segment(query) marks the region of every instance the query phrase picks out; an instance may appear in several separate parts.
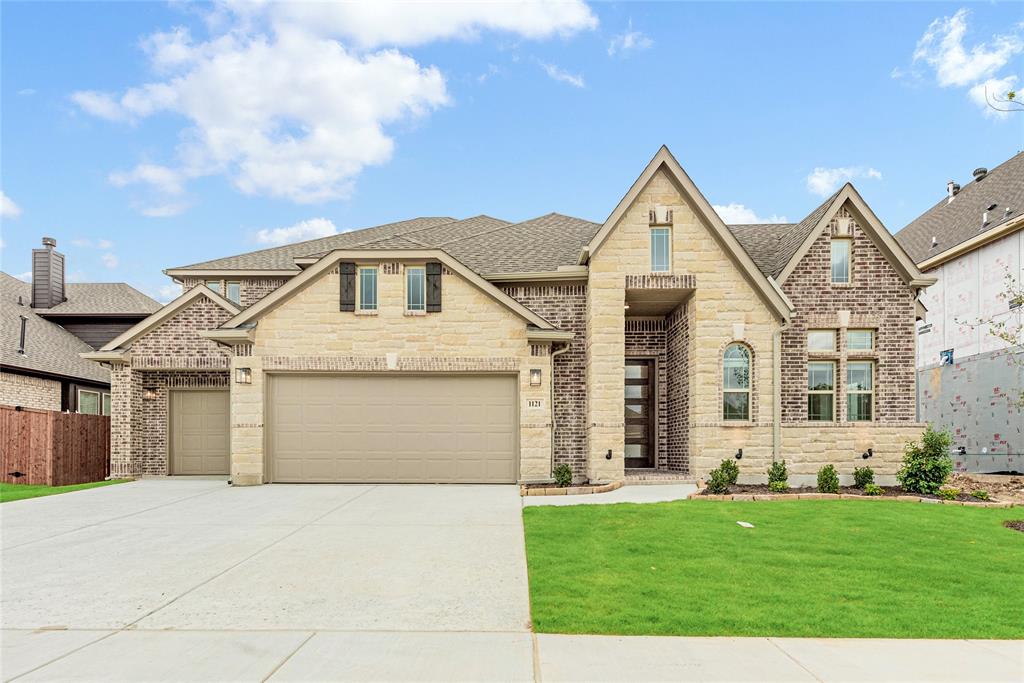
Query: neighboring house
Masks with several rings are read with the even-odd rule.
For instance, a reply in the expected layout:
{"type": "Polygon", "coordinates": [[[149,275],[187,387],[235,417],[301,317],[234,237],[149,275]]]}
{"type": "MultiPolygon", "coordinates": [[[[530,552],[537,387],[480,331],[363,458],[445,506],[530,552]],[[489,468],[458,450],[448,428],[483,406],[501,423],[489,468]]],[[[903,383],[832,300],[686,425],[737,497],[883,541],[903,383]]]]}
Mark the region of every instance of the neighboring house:
{"type": "Polygon", "coordinates": [[[991,171],[981,168],[974,170],[974,180],[962,187],[950,180],[945,198],[897,233],[896,238],[921,269],[939,280],[921,296],[929,315],[918,327],[918,407],[920,419],[952,431],[954,461],[958,469],[977,472],[1024,471],[1024,414],[1019,403],[1024,382],[1024,349],[993,334],[990,323],[1004,323],[1008,330],[1022,325],[1022,309],[1007,296],[1010,287],[1024,287],[1024,153],[1019,153],[991,171]]]}
{"type": "Polygon", "coordinates": [[[866,460],[885,479],[894,476],[904,444],[922,431],[915,417],[914,328],[920,288],[929,284],[852,187],[846,185],[797,225],[726,226],[667,149],[662,147],[603,225],[554,213],[516,224],[482,215],[471,219],[420,218],[166,270],[186,291],[180,298],[88,357],[113,366],[113,475],[226,473],[238,486],[274,482],[505,482],[549,480],[555,464],[568,463],[577,479],[620,480],[633,470],[657,470],[679,477],[702,477],[723,459],[737,457],[745,479],[760,480],[772,459],[786,458],[795,481],[812,479],[820,466],[833,462],[845,477],[866,460]]]}
{"type": "Polygon", "coordinates": [[[56,250],[56,240],[43,237],[43,247],[32,251],[32,283],[24,282],[5,273],[0,273],[0,344],[0,404],[50,410],[110,415],[110,371],[80,357],[81,353],[97,349],[159,309],[161,305],[125,283],[65,283],[65,256],[56,250]]]}

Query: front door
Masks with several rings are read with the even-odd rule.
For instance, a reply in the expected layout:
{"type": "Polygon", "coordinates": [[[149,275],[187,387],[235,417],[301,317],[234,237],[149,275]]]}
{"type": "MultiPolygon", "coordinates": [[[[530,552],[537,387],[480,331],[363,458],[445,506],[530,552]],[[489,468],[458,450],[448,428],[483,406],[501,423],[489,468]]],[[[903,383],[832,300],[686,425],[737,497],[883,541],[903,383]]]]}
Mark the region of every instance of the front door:
{"type": "Polygon", "coordinates": [[[655,440],[654,415],[654,359],[626,359],[625,370],[625,468],[648,468],[654,466],[654,444],[655,440]]]}

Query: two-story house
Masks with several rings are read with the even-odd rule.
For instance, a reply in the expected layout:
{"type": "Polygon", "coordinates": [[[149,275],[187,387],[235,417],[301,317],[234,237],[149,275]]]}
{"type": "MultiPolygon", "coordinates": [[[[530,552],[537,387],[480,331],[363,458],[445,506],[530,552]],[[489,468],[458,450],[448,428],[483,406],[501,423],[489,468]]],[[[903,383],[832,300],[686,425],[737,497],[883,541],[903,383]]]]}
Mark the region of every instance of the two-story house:
{"type": "Polygon", "coordinates": [[[114,398],[112,474],[226,474],[236,486],[278,482],[523,482],[548,480],[555,464],[568,463],[578,480],[618,481],[634,470],[672,472],[683,478],[703,476],[723,459],[738,457],[744,479],[762,479],[772,459],[786,459],[794,482],[813,477],[820,465],[833,462],[846,477],[866,459],[883,480],[895,474],[905,442],[919,437],[922,427],[915,419],[915,323],[920,289],[929,283],[852,186],[846,185],[798,224],[726,226],[670,152],[664,146],[601,225],[554,213],[516,224],[493,218],[420,218],[166,270],[184,289],[183,296],[86,357],[111,365],[114,398]]]}

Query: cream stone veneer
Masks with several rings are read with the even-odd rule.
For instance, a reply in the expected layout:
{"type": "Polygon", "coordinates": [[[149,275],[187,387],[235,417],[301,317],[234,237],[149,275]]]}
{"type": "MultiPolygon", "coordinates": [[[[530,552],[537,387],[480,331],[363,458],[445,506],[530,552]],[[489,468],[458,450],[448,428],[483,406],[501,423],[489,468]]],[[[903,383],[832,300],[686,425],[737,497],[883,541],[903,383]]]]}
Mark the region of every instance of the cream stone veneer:
{"type": "Polygon", "coordinates": [[[237,367],[252,368],[252,384],[231,383],[231,474],[234,485],[262,484],[264,480],[264,403],[267,373],[303,371],[326,372],[411,372],[466,373],[499,372],[519,375],[520,423],[520,480],[549,479],[551,456],[550,355],[532,356],[525,321],[481,290],[446,269],[442,278],[442,312],[414,315],[404,312],[404,268],[391,264],[378,269],[378,311],[376,315],[339,311],[340,284],[338,268],[334,267],[257,320],[250,356],[238,355],[232,359],[232,377],[237,367]],[[543,381],[539,387],[529,385],[529,369],[541,368],[543,381]],[[388,354],[395,354],[393,370],[388,365],[388,354]],[[529,400],[540,401],[541,408],[530,408],[529,400]]]}
{"type": "MultiPolygon", "coordinates": [[[[650,238],[649,209],[658,204],[673,209],[671,274],[696,276],[696,289],[687,303],[690,319],[689,378],[689,417],[669,414],[669,420],[687,419],[691,475],[701,478],[742,447],[741,476],[745,481],[764,481],[774,453],[773,425],[776,419],[774,394],[774,338],[783,324],[770,310],[669,176],[661,169],[637,197],[590,261],[587,333],[587,349],[589,478],[593,481],[621,480],[624,475],[624,363],[625,275],[650,273],[650,238]],[[737,340],[752,348],[752,420],[747,423],[723,422],[721,415],[722,354],[726,345],[737,340]],[[606,459],[607,449],[612,449],[612,460],[606,459]]],[[[779,457],[786,460],[793,481],[813,476],[823,464],[833,463],[846,480],[856,466],[869,465],[888,483],[898,469],[905,443],[919,438],[925,426],[914,423],[890,424],[782,424],[779,457]],[[875,455],[865,462],[859,455],[871,447],[875,455]]]]}
{"type": "MultiPolygon", "coordinates": [[[[588,414],[591,480],[617,480],[624,476],[624,331],[625,275],[650,273],[650,240],[649,209],[656,204],[667,206],[673,210],[671,274],[696,276],[697,288],[687,303],[690,312],[689,385],[690,461],[698,460],[703,445],[727,439],[763,450],[771,459],[771,423],[773,404],[770,378],[772,371],[772,336],[778,325],[769,309],[747,281],[663,169],[655,174],[590,260],[588,315],[588,365],[589,399],[588,414]],[[765,426],[723,426],[720,413],[721,354],[725,344],[732,340],[743,341],[754,350],[755,413],[765,426]],[[609,447],[614,455],[610,461],[605,458],[609,447]]],[[[706,471],[698,464],[694,473],[700,475],[706,471]]],[[[670,415],[668,420],[688,418],[670,415]]]]}

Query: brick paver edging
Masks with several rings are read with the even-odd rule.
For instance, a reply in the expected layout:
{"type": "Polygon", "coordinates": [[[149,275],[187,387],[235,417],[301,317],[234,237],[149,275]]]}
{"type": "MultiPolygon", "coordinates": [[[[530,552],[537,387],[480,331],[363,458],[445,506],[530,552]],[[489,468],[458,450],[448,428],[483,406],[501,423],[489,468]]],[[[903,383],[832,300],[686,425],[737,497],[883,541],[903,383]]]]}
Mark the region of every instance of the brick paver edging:
{"type": "Polygon", "coordinates": [[[771,495],[773,494],[743,494],[703,495],[698,491],[688,495],[687,499],[695,499],[717,501],[771,501],[794,500],[865,500],[878,501],[887,500],[901,502],[938,504],[979,507],[1004,508],[1014,507],[1014,503],[1010,502],[982,501],[953,501],[921,497],[916,495],[884,496],[871,496],[855,494],[834,494],[816,493],[771,495]]]}
{"type": "Polygon", "coordinates": [[[572,495],[579,495],[601,493],[613,491],[623,486],[623,481],[617,481],[602,485],[567,487],[562,488],[544,487],[530,488],[526,486],[520,486],[520,496],[572,495]]]}

